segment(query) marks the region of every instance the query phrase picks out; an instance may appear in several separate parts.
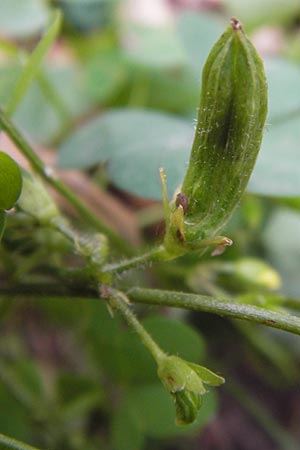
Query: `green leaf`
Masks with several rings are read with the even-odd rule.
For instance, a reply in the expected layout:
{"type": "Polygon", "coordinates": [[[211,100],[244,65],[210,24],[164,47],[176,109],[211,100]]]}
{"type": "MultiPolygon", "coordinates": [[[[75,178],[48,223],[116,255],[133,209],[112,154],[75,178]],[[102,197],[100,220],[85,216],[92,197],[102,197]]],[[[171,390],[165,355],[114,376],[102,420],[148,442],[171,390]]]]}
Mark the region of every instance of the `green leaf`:
{"type": "Polygon", "coordinates": [[[124,83],[128,75],[127,68],[119,51],[115,50],[112,50],[103,52],[96,56],[95,56],[88,61],[86,69],[87,85],[88,92],[93,100],[100,102],[104,102],[118,91],[124,83]]]}
{"type": "MultiPolygon", "coordinates": [[[[1,406],[0,411],[0,415],[1,433],[3,433],[17,439],[25,440],[29,437],[30,423],[30,419],[26,411],[20,404],[7,390],[0,381],[0,402],[1,406]]],[[[0,449],[6,449],[7,447],[0,446],[0,449]]]]}
{"type": "Polygon", "coordinates": [[[279,209],[270,217],[262,236],[262,241],[266,248],[267,252],[272,264],[279,272],[282,278],[282,291],[285,295],[299,297],[300,295],[299,272],[300,250],[300,236],[299,232],[300,226],[300,218],[298,213],[285,209],[279,209]]]}
{"type": "Polygon", "coordinates": [[[143,110],[134,110],[121,109],[108,112],[93,120],[74,133],[71,137],[64,142],[60,149],[58,162],[61,167],[78,168],[88,168],[102,161],[108,160],[108,171],[113,182],[122,189],[146,198],[161,198],[161,187],[159,179],[159,167],[165,167],[167,172],[169,193],[171,195],[184,175],[186,163],[193,136],[193,128],[188,122],[171,115],[143,110]]]}
{"type": "Polygon", "coordinates": [[[29,86],[38,72],[40,67],[41,62],[47,52],[52,45],[56,38],[60,29],[62,18],[60,11],[56,11],[53,17],[53,19],[49,27],[40,41],[32,53],[25,66],[17,82],[11,95],[11,98],[7,107],[7,112],[9,115],[13,114],[23,97],[29,86]]]}
{"type": "Polygon", "coordinates": [[[190,434],[197,431],[206,425],[213,417],[216,413],[217,409],[217,398],[214,392],[211,392],[203,398],[203,404],[196,420],[194,424],[183,427],[179,427],[175,425],[175,412],[174,403],[170,395],[167,393],[162,385],[155,384],[151,384],[133,389],[129,392],[124,400],[125,407],[132,413],[136,424],[141,427],[144,433],[149,437],[159,439],[171,438],[180,435],[190,434]]]}
{"type": "MultiPolygon", "coordinates": [[[[280,119],[284,120],[288,115],[300,110],[300,68],[295,64],[286,59],[277,57],[266,58],[264,62],[265,64],[266,74],[268,82],[268,92],[269,96],[268,115],[267,123],[271,123],[271,127],[276,126],[276,124],[272,125],[273,122],[280,122],[280,119]]],[[[266,131],[268,133],[268,126],[266,131]]]]}
{"type": "MultiPolygon", "coordinates": [[[[179,18],[177,25],[177,30],[178,36],[184,47],[191,66],[195,71],[199,80],[203,66],[212,46],[224,30],[227,24],[227,23],[218,16],[208,13],[197,14],[188,12],[181,15],[179,18]]],[[[199,93],[195,92],[197,99],[199,98],[199,93]]]]}
{"type": "Polygon", "coordinates": [[[6,222],[6,213],[4,211],[0,211],[0,244],[4,233],[6,222]]]}
{"type": "MultiPolygon", "coordinates": [[[[177,320],[159,316],[153,316],[144,320],[143,324],[161,348],[169,354],[175,354],[190,361],[197,362],[204,359],[205,355],[205,343],[200,333],[189,325],[177,320]]],[[[125,380],[143,383],[148,382],[154,382],[157,378],[157,367],[152,357],[137,337],[128,329],[122,336],[119,349],[119,354],[114,356],[119,361],[118,365],[121,379],[125,380]]]]}
{"type": "Polygon", "coordinates": [[[16,0],[1,0],[0,28],[2,34],[17,38],[29,37],[41,31],[41,30],[46,24],[48,20],[50,11],[45,0],[28,0],[24,1],[16,0]]]}
{"type": "Polygon", "coordinates": [[[176,35],[175,31],[170,28],[148,27],[134,24],[130,24],[127,28],[123,30],[124,35],[123,40],[125,43],[124,51],[130,59],[132,61],[142,66],[149,67],[154,67],[167,68],[181,66],[185,61],[184,53],[181,45],[176,35]]]}
{"type": "Polygon", "coordinates": [[[119,409],[116,412],[113,417],[111,432],[112,448],[115,450],[142,450],[144,446],[145,437],[140,425],[132,413],[130,409],[128,409],[126,404],[123,403],[119,409]]]}
{"type": "Polygon", "coordinates": [[[20,196],[22,184],[22,179],[20,170],[18,165],[14,161],[11,157],[9,157],[6,153],[0,152],[0,210],[7,210],[13,207],[16,202],[20,196]]]}
{"type": "Polygon", "coordinates": [[[299,116],[275,125],[265,132],[262,148],[259,154],[255,168],[249,183],[248,190],[253,193],[272,196],[283,197],[299,197],[300,191],[300,162],[299,143],[300,137],[299,116]]]}
{"type": "MultiPolygon", "coordinates": [[[[46,143],[58,133],[63,125],[59,111],[55,107],[39,82],[39,80],[35,80],[24,97],[14,116],[14,120],[18,126],[25,130],[31,136],[40,143],[46,143]]],[[[78,66],[70,65],[66,67],[45,68],[46,76],[60,98],[71,117],[77,117],[86,112],[90,108],[92,104],[86,91],[86,87],[82,80],[82,72],[78,66]]]]}
{"type": "Polygon", "coordinates": [[[261,25],[272,24],[282,24],[294,18],[300,11],[299,0],[264,0],[263,2],[260,0],[245,1],[237,0],[224,0],[224,4],[227,8],[227,15],[233,15],[239,18],[245,25],[253,27],[261,25]]]}
{"type": "Polygon", "coordinates": [[[7,64],[1,63],[0,68],[0,102],[3,106],[9,101],[12,91],[19,76],[22,69],[20,64],[15,60],[6,62],[7,64]]]}
{"type": "Polygon", "coordinates": [[[114,0],[60,0],[59,4],[63,11],[64,12],[65,20],[73,25],[77,29],[80,31],[87,31],[103,27],[104,25],[108,25],[111,21],[113,16],[114,10],[118,2],[114,0]]]}

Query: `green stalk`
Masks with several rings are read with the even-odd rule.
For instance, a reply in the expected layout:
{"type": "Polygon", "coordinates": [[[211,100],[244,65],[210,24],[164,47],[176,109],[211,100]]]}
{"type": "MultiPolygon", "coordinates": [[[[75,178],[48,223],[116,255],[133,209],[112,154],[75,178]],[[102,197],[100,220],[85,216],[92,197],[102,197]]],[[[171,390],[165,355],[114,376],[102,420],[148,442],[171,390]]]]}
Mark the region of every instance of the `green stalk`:
{"type": "Polygon", "coordinates": [[[0,434],[0,450],[11,450],[9,449],[16,450],[39,450],[37,448],[16,440],[10,437],[0,434]]]}
{"type": "MultiPolygon", "coordinates": [[[[129,303],[126,297],[123,293],[111,288],[107,288],[107,292],[111,307],[115,309],[121,314],[128,324],[137,334],[145,346],[150,352],[157,363],[165,356],[165,354],[153,339],[149,333],[145,329],[136,317],[130,308],[129,303]]],[[[102,290],[102,297],[106,297],[103,294],[103,287],[102,290]]],[[[104,290],[105,293],[105,287],[104,290]]]]}
{"type": "Polygon", "coordinates": [[[59,10],[55,11],[53,20],[51,24],[41,40],[32,53],[25,66],[21,74],[19,79],[17,81],[11,96],[9,103],[7,107],[7,113],[10,117],[12,115],[18,106],[31,83],[37,74],[42,60],[49,49],[52,45],[56,38],[59,32],[62,20],[62,16],[59,10]]]}
{"type": "Polygon", "coordinates": [[[105,265],[102,270],[103,273],[107,273],[111,272],[115,274],[116,273],[121,273],[131,269],[143,266],[144,264],[148,264],[155,261],[162,261],[165,259],[166,253],[164,246],[160,246],[153,249],[148,252],[130,259],[109,264],[105,265]]]}
{"type": "Polygon", "coordinates": [[[56,189],[77,211],[84,220],[97,230],[106,234],[111,241],[118,249],[123,251],[128,254],[131,253],[129,246],[120,236],[107,226],[85,206],[83,202],[62,182],[57,177],[50,168],[46,166],[32,148],[15,127],[3,110],[0,109],[0,125],[14,143],[29,162],[31,166],[45,181],[56,189]]]}
{"type": "Polygon", "coordinates": [[[132,288],[128,293],[129,299],[135,302],[152,305],[173,307],[206,312],[228,317],[245,320],[258,324],[260,324],[275,328],[295,334],[300,335],[300,318],[295,316],[276,312],[253,306],[240,304],[233,302],[225,302],[212,297],[178,292],[166,291],[154,289],[132,288]]]}

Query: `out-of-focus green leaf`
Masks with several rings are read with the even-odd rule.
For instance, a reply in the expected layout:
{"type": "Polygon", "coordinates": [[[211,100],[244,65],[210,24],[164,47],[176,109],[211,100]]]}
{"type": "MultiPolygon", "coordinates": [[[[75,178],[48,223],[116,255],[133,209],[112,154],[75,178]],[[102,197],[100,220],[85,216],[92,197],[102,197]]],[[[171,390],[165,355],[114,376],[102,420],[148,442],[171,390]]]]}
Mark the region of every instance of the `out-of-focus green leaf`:
{"type": "MultiPolygon", "coordinates": [[[[26,94],[22,102],[14,115],[14,119],[18,126],[25,130],[28,134],[41,143],[46,143],[58,133],[63,125],[58,111],[54,107],[47,97],[47,93],[43,92],[39,83],[35,81],[26,94]]],[[[56,91],[61,98],[72,117],[77,117],[86,112],[91,106],[91,100],[86,91],[86,86],[83,82],[83,75],[81,70],[77,66],[70,65],[67,67],[59,67],[47,70],[46,75],[56,91]]]]}
{"type": "Polygon", "coordinates": [[[283,280],[282,289],[285,295],[299,297],[300,295],[299,272],[300,250],[300,219],[299,214],[285,209],[278,209],[271,217],[263,233],[262,238],[265,245],[272,264],[279,272],[283,280]]]}
{"type": "MultiPolygon", "coordinates": [[[[144,319],[143,324],[147,330],[158,344],[169,354],[176,354],[190,361],[197,362],[203,361],[205,354],[205,344],[201,334],[187,324],[181,322],[177,320],[158,316],[154,316],[144,319]]],[[[157,367],[152,357],[137,337],[129,330],[123,333],[119,350],[119,355],[116,356],[119,362],[120,374],[123,380],[133,381],[142,383],[149,382],[154,382],[157,378],[157,367]]]]}
{"type": "Polygon", "coordinates": [[[72,25],[79,31],[85,32],[102,27],[109,24],[111,22],[115,8],[119,0],[59,0],[59,5],[63,10],[66,21],[72,25]]]}
{"type": "Polygon", "coordinates": [[[60,12],[57,10],[53,16],[53,19],[49,27],[40,41],[30,56],[23,69],[16,83],[12,92],[11,97],[7,106],[7,112],[10,116],[14,112],[21,101],[27,90],[34,78],[37,74],[42,60],[46,54],[56,38],[60,28],[62,17],[60,12]]]}
{"type": "Polygon", "coordinates": [[[248,190],[253,193],[278,197],[299,197],[300,193],[300,155],[299,151],[300,129],[299,125],[300,115],[272,126],[265,132],[262,148],[259,154],[257,163],[249,184],[248,190]]]}
{"type": "Polygon", "coordinates": [[[0,402],[1,406],[0,411],[0,420],[1,432],[14,438],[22,440],[26,440],[29,436],[30,424],[29,417],[26,411],[20,404],[7,390],[0,381],[0,402]]]}
{"type": "Polygon", "coordinates": [[[29,37],[41,31],[48,21],[50,10],[45,0],[1,0],[0,28],[2,34],[17,38],[29,37]]]}
{"type": "Polygon", "coordinates": [[[149,67],[157,67],[164,68],[180,66],[185,62],[184,52],[179,40],[176,35],[175,30],[170,28],[146,27],[146,26],[130,24],[127,28],[123,30],[124,34],[123,39],[124,43],[124,51],[130,59],[132,61],[142,66],[149,67]]]}
{"type": "Polygon", "coordinates": [[[136,423],[143,431],[149,437],[160,439],[169,438],[184,434],[189,434],[197,431],[209,422],[217,412],[217,398],[214,392],[211,392],[203,398],[203,405],[194,424],[182,427],[175,426],[175,410],[174,403],[171,397],[160,384],[151,384],[131,389],[124,400],[124,403],[133,416],[136,423]]]}
{"type": "Polygon", "coordinates": [[[254,0],[250,1],[242,0],[224,0],[223,2],[227,8],[228,16],[233,15],[241,20],[245,25],[253,27],[268,24],[283,24],[292,19],[300,12],[299,0],[254,0]]]}
{"type": "Polygon", "coordinates": [[[6,213],[4,211],[0,211],[0,244],[4,233],[6,222],[6,213]]]}
{"type": "Polygon", "coordinates": [[[60,408],[59,408],[62,419],[68,421],[80,418],[87,420],[87,415],[95,408],[100,406],[103,399],[103,393],[100,381],[97,383],[92,379],[86,376],[80,375],[73,372],[61,374],[58,379],[57,388],[57,393],[60,404],[60,408]]]}
{"type": "MultiPolygon", "coordinates": [[[[212,46],[227,25],[225,21],[220,18],[219,16],[207,13],[198,14],[192,13],[184,13],[179,18],[177,25],[177,33],[184,47],[189,60],[189,64],[193,67],[197,75],[198,79],[200,79],[201,71],[205,61],[212,46]]],[[[197,99],[200,93],[196,93],[197,99]]]]}
{"type": "Polygon", "coordinates": [[[132,413],[130,409],[128,409],[127,405],[123,403],[113,417],[111,433],[112,444],[113,450],[142,450],[144,446],[145,437],[140,425],[132,413]]]}
{"type": "Polygon", "coordinates": [[[11,93],[16,82],[22,69],[20,64],[16,61],[9,60],[6,64],[1,62],[0,69],[0,104],[4,105],[7,103],[11,95],[11,93]]]}
{"type": "Polygon", "coordinates": [[[12,208],[18,199],[20,195],[22,186],[22,180],[21,173],[19,167],[10,156],[9,157],[6,153],[0,152],[0,211],[5,210],[12,208]]]}
{"type": "Polygon", "coordinates": [[[275,58],[268,58],[264,61],[268,83],[269,104],[268,109],[267,130],[268,128],[268,123],[272,125],[273,121],[280,122],[280,119],[284,120],[288,115],[300,110],[300,70],[299,66],[291,62],[286,59],[273,57],[275,58]]]}
{"type": "Polygon", "coordinates": [[[109,173],[113,182],[122,189],[147,198],[161,198],[161,187],[159,179],[159,167],[165,167],[170,176],[168,182],[169,193],[172,194],[185,172],[185,164],[192,141],[193,130],[191,125],[186,121],[170,115],[144,110],[125,110],[120,109],[108,112],[93,120],[76,132],[64,142],[60,149],[59,156],[59,166],[66,167],[87,168],[107,159],[109,173]]]}
{"type": "Polygon", "coordinates": [[[118,51],[115,50],[111,51],[107,51],[90,59],[87,64],[86,70],[87,82],[87,89],[92,99],[101,102],[105,101],[118,91],[123,84],[127,77],[127,68],[121,55],[118,51]]]}

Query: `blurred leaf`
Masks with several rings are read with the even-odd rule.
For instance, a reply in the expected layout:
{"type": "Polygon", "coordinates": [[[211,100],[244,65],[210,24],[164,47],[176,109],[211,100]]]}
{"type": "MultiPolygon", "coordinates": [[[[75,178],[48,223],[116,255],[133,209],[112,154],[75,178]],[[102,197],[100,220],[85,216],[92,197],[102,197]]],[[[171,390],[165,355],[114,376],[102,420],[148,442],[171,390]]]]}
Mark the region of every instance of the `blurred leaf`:
{"type": "MultiPolygon", "coordinates": [[[[59,111],[57,111],[47,97],[47,93],[43,92],[37,79],[29,89],[14,116],[14,121],[30,135],[41,143],[46,143],[58,133],[64,125],[61,121],[59,111]]],[[[86,87],[82,79],[82,72],[78,66],[69,65],[68,67],[58,67],[47,70],[46,75],[68,110],[71,116],[77,117],[86,112],[91,107],[91,102],[86,92],[86,87]]]]}
{"type": "Polygon", "coordinates": [[[6,104],[10,97],[13,89],[21,71],[21,66],[16,60],[7,62],[6,64],[1,63],[0,70],[0,104],[6,104]]]}
{"type": "Polygon", "coordinates": [[[274,121],[279,122],[281,118],[284,120],[286,116],[300,110],[300,69],[297,64],[292,63],[286,59],[272,57],[274,58],[268,58],[264,61],[268,84],[268,89],[269,99],[267,124],[274,121]]]}
{"type": "Polygon", "coordinates": [[[6,436],[1,433],[0,436],[0,450],[40,450],[35,447],[28,445],[23,442],[14,439],[8,436],[6,436]]]}
{"type": "Polygon", "coordinates": [[[300,297],[299,271],[300,251],[300,236],[299,232],[300,228],[300,215],[291,211],[283,209],[278,209],[271,217],[263,233],[262,238],[273,266],[279,271],[283,281],[282,290],[286,295],[300,297]]]}
{"type": "Polygon", "coordinates": [[[20,195],[22,186],[22,180],[21,173],[19,167],[10,156],[9,157],[6,153],[0,152],[0,211],[5,210],[12,208],[18,199],[20,195]]]}
{"type": "Polygon", "coordinates": [[[104,25],[108,25],[112,20],[114,9],[117,4],[118,0],[59,0],[59,5],[64,12],[65,20],[74,26],[79,31],[90,31],[94,29],[103,27],[104,25]]]}
{"type": "Polygon", "coordinates": [[[185,61],[183,49],[176,35],[175,31],[170,28],[147,27],[140,25],[130,24],[123,32],[124,51],[132,61],[142,66],[149,67],[156,67],[163,68],[181,66],[185,61]]]}
{"type": "MultiPolygon", "coordinates": [[[[198,362],[204,359],[205,355],[205,343],[200,333],[190,326],[177,320],[158,316],[153,316],[144,320],[143,324],[147,330],[158,344],[169,354],[176,354],[190,361],[198,362]]],[[[123,333],[119,350],[119,355],[116,355],[119,361],[120,372],[122,381],[127,380],[131,382],[133,381],[143,383],[156,381],[157,377],[157,367],[152,357],[140,341],[136,335],[129,330],[123,333]]]]}
{"type": "Polygon", "coordinates": [[[6,222],[6,213],[4,211],[0,211],[0,244],[4,233],[6,222]]]}
{"type": "Polygon", "coordinates": [[[245,25],[253,27],[268,24],[283,24],[292,19],[300,12],[299,0],[254,0],[250,1],[242,0],[223,0],[224,5],[227,7],[227,15],[233,15],[239,18],[245,25]]]}
{"type": "Polygon", "coordinates": [[[103,393],[100,381],[97,383],[89,377],[77,374],[73,372],[71,373],[65,373],[61,374],[57,381],[57,388],[60,406],[59,408],[62,419],[69,421],[81,417],[87,421],[87,416],[91,411],[93,409],[100,405],[103,399],[103,393]]]}
{"type": "Polygon", "coordinates": [[[142,450],[144,447],[144,443],[145,437],[139,424],[136,420],[130,409],[128,409],[127,405],[123,403],[113,417],[111,433],[112,444],[113,450],[142,450]]]}
{"type": "MultiPolygon", "coordinates": [[[[227,24],[221,17],[210,13],[205,13],[197,14],[188,12],[180,15],[177,25],[177,33],[186,51],[191,66],[195,71],[199,79],[200,77],[202,68],[212,46],[224,30],[227,24]]],[[[199,94],[196,93],[198,98],[199,94]]]]}
{"type": "Polygon", "coordinates": [[[11,94],[11,97],[7,106],[7,112],[10,116],[15,111],[22,99],[31,83],[38,72],[42,60],[56,38],[60,28],[62,17],[60,12],[56,11],[53,17],[52,21],[47,30],[31,54],[22,71],[11,94]]]}
{"type": "Polygon", "coordinates": [[[25,440],[29,437],[30,429],[30,421],[27,412],[20,404],[6,389],[0,381],[0,427],[1,433],[11,436],[17,439],[25,440]]]}
{"type": "Polygon", "coordinates": [[[123,84],[127,77],[127,68],[121,55],[117,50],[109,50],[92,58],[88,61],[86,69],[87,83],[87,88],[89,93],[93,100],[100,102],[103,102],[117,92],[123,84]]]}
{"type": "Polygon", "coordinates": [[[41,31],[48,21],[50,10],[45,0],[1,0],[0,28],[2,34],[10,36],[14,38],[20,38],[29,37],[41,31]]]}
{"type": "Polygon", "coordinates": [[[86,168],[108,159],[108,169],[112,180],[117,186],[134,194],[148,198],[161,198],[161,189],[158,172],[160,167],[165,167],[169,178],[168,182],[169,194],[172,194],[183,176],[188,153],[191,146],[193,131],[192,127],[185,121],[170,115],[144,110],[132,110],[121,109],[108,112],[93,120],[77,131],[68,139],[64,142],[60,149],[58,162],[61,167],[86,168]]]}
{"type": "Polygon", "coordinates": [[[189,434],[197,431],[209,422],[217,412],[217,398],[215,393],[211,392],[203,398],[203,405],[194,424],[182,427],[175,426],[175,410],[174,403],[171,397],[160,384],[153,384],[134,388],[129,392],[124,400],[124,404],[128,411],[130,410],[134,418],[137,427],[140,427],[147,436],[154,438],[161,439],[170,438],[178,435],[189,434]]]}
{"type": "Polygon", "coordinates": [[[300,193],[300,155],[299,151],[300,129],[299,125],[300,121],[300,115],[291,119],[275,125],[265,132],[262,147],[258,157],[257,163],[250,181],[248,189],[250,192],[265,195],[284,197],[299,197],[300,193]]]}

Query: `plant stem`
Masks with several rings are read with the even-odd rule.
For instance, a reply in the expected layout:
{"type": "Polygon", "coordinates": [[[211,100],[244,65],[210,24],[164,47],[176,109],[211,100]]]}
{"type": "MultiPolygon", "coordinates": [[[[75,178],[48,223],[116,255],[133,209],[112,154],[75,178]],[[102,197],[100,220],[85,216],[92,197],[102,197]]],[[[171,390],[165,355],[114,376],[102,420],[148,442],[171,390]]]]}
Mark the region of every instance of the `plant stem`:
{"type": "Polygon", "coordinates": [[[121,273],[133,268],[137,267],[142,266],[146,263],[150,263],[156,261],[163,261],[167,254],[165,249],[162,245],[153,249],[148,252],[130,259],[118,262],[105,265],[102,270],[103,273],[111,272],[116,273],[121,273]]]}
{"type": "Polygon", "coordinates": [[[127,254],[132,253],[127,243],[117,234],[113,230],[107,226],[85,206],[77,196],[64,183],[59,180],[51,168],[47,167],[15,127],[3,110],[0,109],[0,125],[19,149],[29,162],[34,170],[49,184],[55,188],[77,211],[90,225],[99,231],[105,233],[111,241],[118,249],[123,251],[127,254]]]}
{"type": "Polygon", "coordinates": [[[130,308],[128,300],[124,294],[112,288],[107,288],[108,296],[112,308],[117,309],[128,323],[128,325],[132,327],[140,338],[145,346],[149,351],[152,355],[156,362],[158,363],[165,354],[161,349],[156,343],[151,336],[145,329],[136,317],[130,308]]]}
{"type": "Polygon", "coordinates": [[[251,322],[268,326],[290,332],[294,334],[300,335],[300,318],[295,316],[276,312],[264,309],[259,307],[240,304],[233,302],[225,302],[212,297],[200,295],[152,289],[132,288],[128,293],[129,299],[137,303],[140,303],[161,306],[166,306],[206,312],[239,319],[251,321],[251,322]]]}
{"type": "Polygon", "coordinates": [[[9,449],[16,450],[40,450],[35,447],[33,447],[22,442],[16,440],[10,437],[0,434],[0,450],[11,450],[9,449]]]}

